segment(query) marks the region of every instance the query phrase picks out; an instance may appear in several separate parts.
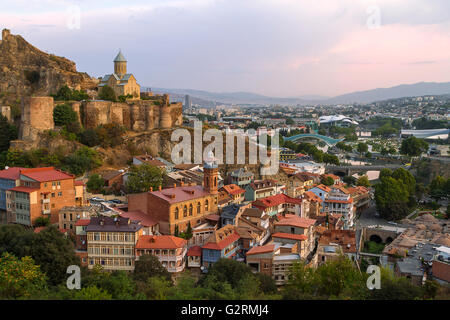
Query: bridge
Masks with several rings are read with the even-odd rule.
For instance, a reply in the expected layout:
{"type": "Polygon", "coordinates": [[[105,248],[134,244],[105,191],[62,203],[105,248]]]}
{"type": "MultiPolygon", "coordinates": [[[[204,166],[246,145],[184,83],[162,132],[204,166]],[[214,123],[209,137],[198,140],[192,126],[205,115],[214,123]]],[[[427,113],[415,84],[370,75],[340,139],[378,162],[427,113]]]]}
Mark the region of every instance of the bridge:
{"type": "Polygon", "coordinates": [[[330,137],[317,134],[308,133],[306,134],[300,134],[289,137],[284,137],[284,141],[289,141],[296,142],[301,139],[308,138],[313,138],[324,141],[329,147],[336,145],[339,142],[343,141],[345,139],[335,139],[330,137]]]}
{"type": "Polygon", "coordinates": [[[331,172],[335,173],[339,175],[339,173],[346,175],[350,175],[356,173],[364,171],[380,171],[385,168],[389,169],[394,170],[401,167],[405,169],[409,169],[410,168],[402,164],[385,164],[383,165],[338,165],[340,166],[334,165],[327,165],[325,166],[326,170],[326,172],[331,172]]]}
{"type": "Polygon", "coordinates": [[[401,136],[414,136],[418,138],[426,139],[427,138],[431,138],[435,137],[436,140],[438,138],[436,137],[447,135],[447,138],[450,132],[450,129],[443,128],[441,129],[418,130],[401,130],[401,136]]]}

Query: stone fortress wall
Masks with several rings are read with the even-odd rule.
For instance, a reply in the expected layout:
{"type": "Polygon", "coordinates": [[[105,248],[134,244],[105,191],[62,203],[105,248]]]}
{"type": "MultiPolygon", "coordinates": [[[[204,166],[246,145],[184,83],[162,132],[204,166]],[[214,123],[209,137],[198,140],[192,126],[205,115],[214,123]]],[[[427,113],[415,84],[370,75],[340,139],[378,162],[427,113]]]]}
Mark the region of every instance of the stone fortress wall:
{"type": "MultiPolygon", "coordinates": [[[[69,102],[73,109],[78,115],[80,122],[84,128],[94,128],[100,125],[114,123],[122,126],[131,131],[141,132],[156,129],[167,129],[182,124],[182,102],[172,103],[169,102],[169,94],[148,97],[148,100],[129,100],[125,102],[114,102],[101,100],[97,100],[77,102],[69,102]]],[[[22,110],[21,123],[19,133],[19,140],[31,141],[35,140],[40,132],[54,128],[53,117],[53,110],[55,106],[65,102],[54,101],[52,97],[31,97],[24,100],[22,104],[22,110]]]]}

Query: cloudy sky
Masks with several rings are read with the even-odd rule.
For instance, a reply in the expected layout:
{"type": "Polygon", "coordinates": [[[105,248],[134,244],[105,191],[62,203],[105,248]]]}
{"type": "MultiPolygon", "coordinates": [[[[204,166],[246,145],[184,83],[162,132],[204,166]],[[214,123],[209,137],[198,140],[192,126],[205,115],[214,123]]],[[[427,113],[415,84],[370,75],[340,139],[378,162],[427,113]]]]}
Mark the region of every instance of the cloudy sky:
{"type": "Polygon", "coordinates": [[[1,0],[2,8],[0,15],[0,28],[9,28],[13,34],[19,34],[42,50],[69,58],[77,63],[77,69],[98,77],[114,70],[112,62],[120,47],[128,61],[128,71],[134,74],[142,86],[173,88],[186,88],[222,92],[247,91],[273,96],[294,97],[304,95],[319,95],[332,96],[349,92],[423,81],[450,82],[450,1],[446,0],[170,0],[125,1],[105,0],[1,0]]]}

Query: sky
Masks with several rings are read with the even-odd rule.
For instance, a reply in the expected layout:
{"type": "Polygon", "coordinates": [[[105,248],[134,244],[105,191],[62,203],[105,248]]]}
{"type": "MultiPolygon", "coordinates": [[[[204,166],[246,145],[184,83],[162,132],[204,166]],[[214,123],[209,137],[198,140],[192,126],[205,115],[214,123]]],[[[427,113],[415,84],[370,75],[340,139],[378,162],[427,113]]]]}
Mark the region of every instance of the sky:
{"type": "Polygon", "coordinates": [[[351,92],[425,81],[444,82],[450,81],[450,0],[197,0],[129,0],[125,1],[107,0],[0,0],[2,9],[0,13],[0,28],[9,28],[13,34],[19,34],[32,44],[44,51],[68,58],[76,62],[78,70],[95,77],[100,77],[113,71],[113,60],[120,48],[128,61],[128,72],[133,73],[141,86],[194,89],[218,92],[231,92],[244,91],[279,97],[297,97],[307,95],[334,96],[351,92]]]}

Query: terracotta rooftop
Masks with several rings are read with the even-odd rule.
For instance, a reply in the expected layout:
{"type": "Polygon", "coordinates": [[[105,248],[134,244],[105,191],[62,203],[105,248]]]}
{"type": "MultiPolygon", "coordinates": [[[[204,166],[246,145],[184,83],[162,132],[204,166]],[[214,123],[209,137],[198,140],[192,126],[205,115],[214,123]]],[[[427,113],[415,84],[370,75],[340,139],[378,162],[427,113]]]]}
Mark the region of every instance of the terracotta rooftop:
{"type": "Polygon", "coordinates": [[[202,254],[202,248],[199,246],[192,246],[194,247],[190,247],[187,252],[187,256],[201,256],[202,254]]]}
{"type": "Polygon", "coordinates": [[[184,186],[182,187],[169,188],[159,191],[153,191],[148,193],[159,198],[169,203],[175,203],[187,201],[204,197],[210,194],[204,190],[202,186],[184,186]]]}
{"type": "Polygon", "coordinates": [[[316,202],[322,202],[322,199],[314,193],[310,191],[306,191],[303,195],[306,200],[316,202]]]}
{"type": "Polygon", "coordinates": [[[322,184],[318,184],[320,185],[314,186],[326,192],[330,192],[331,191],[331,187],[330,189],[329,187],[322,184]]]}
{"type": "Polygon", "coordinates": [[[250,255],[266,253],[273,252],[275,249],[275,245],[273,244],[268,244],[270,245],[258,246],[252,247],[246,254],[247,256],[250,255]]]}
{"type": "Polygon", "coordinates": [[[323,244],[335,243],[340,244],[344,253],[352,253],[356,252],[356,232],[353,230],[327,230],[322,233],[318,243],[323,244]]]}
{"type": "Polygon", "coordinates": [[[0,171],[0,179],[17,180],[19,179],[20,175],[20,170],[24,170],[26,168],[16,167],[10,167],[10,168],[3,170],[0,171]]]}
{"type": "Polygon", "coordinates": [[[301,241],[307,240],[307,238],[305,235],[301,234],[295,234],[283,233],[280,232],[272,234],[272,238],[279,238],[296,240],[301,241]]]}
{"type": "Polygon", "coordinates": [[[156,225],[158,222],[154,220],[147,214],[139,210],[134,210],[136,211],[127,211],[129,212],[122,211],[120,215],[125,218],[129,218],[133,221],[139,221],[143,227],[150,227],[156,225]]]}
{"type": "Polygon", "coordinates": [[[20,170],[20,174],[25,176],[31,179],[39,182],[54,181],[59,180],[74,179],[74,176],[63,172],[59,170],[54,169],[54,167],[42,167],[44,168],[40,168],[24,169],[20,170]]]}
{"type": "Polygon", "coordinates": [[[281,204],[287,203],[296,204],[301,204],[302,200],[297,198],[293,198],[288,196],[284,194],[278,194],[264,198],[258,199],[251,204],[255,207],[264,209],[280,205],[281,204]]]}
{"type": "Polygon", "coordinates": [[[228,246],[232,243],[236,241],[240,238],[239,234],[236,231],[234,226],[230,225],[226,225],[220,229],[214,231],[214,232],[208,239],[206,244],[202,248],[204,249],[221,250],[228,246]]]}
{"type": "Polygon", "coordinates": [[[237,195],[245,193],[245,190],[241,188],[234,184],[231,184],[223,186],[223,190],[224,190],[228,193],[232,195],[237,195]]]}
{"type": "Polygon", "coordinates": [[[41,189],[37,188],[33,188],[21,186],[17,186],[19,187],[15,187],[7,190],[9,191],[13,191],[27,193],[31,193],[35,191],[39,191],[41,189]]]}
{"type": "Polygon", "coordinates": [[[292,226],[302,228],[307,228],[314,225],[316,221],[315,219],[304,218],[294,215],[290,214],[286,214],[285,217],[281,216],[279,221],[275,222],[275,226],[292,226]]]}
{"type": "Polygon", "coordinates": [[[81,219],[77,221],[75,225],[78,226],[85,226],[89,225],[90,221],[90,219],[81,219]]]}
{"type": "Polygon", "coordinates": [[[149,235],[140,236],[138,241],[136,244],[136,249],[172,249],[183,248],[187,244],[186,240],[181,238],[169,235],[161,235],[157,236],[149,235]]]}

